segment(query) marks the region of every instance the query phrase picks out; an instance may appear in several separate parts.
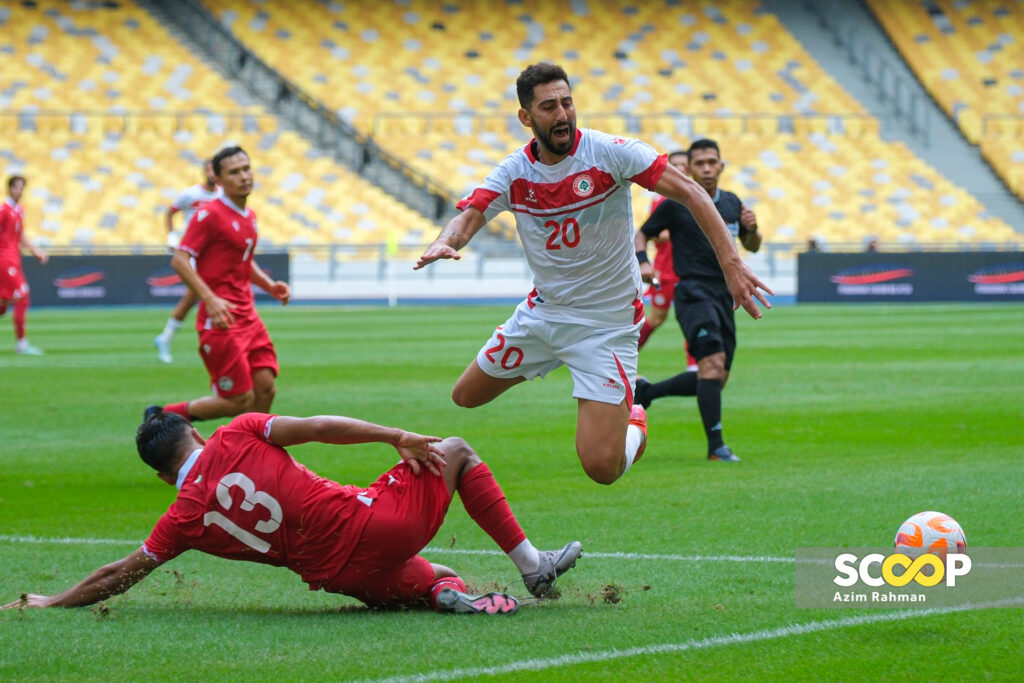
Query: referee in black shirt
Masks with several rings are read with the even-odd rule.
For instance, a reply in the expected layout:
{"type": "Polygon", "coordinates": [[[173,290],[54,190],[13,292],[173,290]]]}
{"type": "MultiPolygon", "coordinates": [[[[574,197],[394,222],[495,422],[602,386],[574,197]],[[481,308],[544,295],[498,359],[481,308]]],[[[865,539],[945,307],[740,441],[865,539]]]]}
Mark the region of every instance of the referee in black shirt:
{"type": "MultiPolygon", "coordinates": [[[[708,459],[734,463],[741,461],[724,442],[721,421],[721,392],[726,383],[736,347],[735,306],[714,251],[689,210],[680,203],[665,199],[636,233],[635,242],[642,277],[648,282],[654,271],[646,256],[646,243],[664,230],[669,230],[673,253],[674,269],[679,279],[674,292],[675,313],[692,355],[698,360],[697,372],[689,371],[655,384],[638,377],[635,390],[635,401],[646,408],[653,400],[665,396],[696,396],[708,442],[708,459]]],[[[719,178],[724,168],[719,148],[713,139],[697,139],[688,149],[690,174],[710,195],[728,228],[748,251],[755,252],[760,248],[761,238],[754,213],[734,194],[718,187],[719,178]]]]}

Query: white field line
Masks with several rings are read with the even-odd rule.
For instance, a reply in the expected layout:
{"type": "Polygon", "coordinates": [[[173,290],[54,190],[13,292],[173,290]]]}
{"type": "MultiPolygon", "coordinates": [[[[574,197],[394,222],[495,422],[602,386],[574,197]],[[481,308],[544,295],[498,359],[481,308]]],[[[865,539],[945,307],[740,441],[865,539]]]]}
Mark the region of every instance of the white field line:
{"type": "MultiPolygon", "coordinates": [[[[500,675],[520,671],[536,671],[580,664],[626,658],[701,650],[715,647],[772,640],[875,623],[899,621],[915,618],[990,607],[1012,607],[1024,604],[1024,596],[1006,600],[969,606],[890,612],[799,624],[741,634],[733,634],[683,642],[593,652],[569,654],[555,657],[516,661],[500,666],[442,670],[376,680],[377,683],[405,683],[452,680],[471,677],[500,675]]],[[[692,555],[586,552],[588,558],[693,562],[792,563],[795,558],[770,556],[710,555],[692,555]]],[[[38,537],[30,535],[0,535],[0,542],[38,544],[135,545],[142,541],[122,539],[73,538],[67,537],[58,538],[38,537]]],[[[503,555],[499,550],[476,550],[428,547],[424,552],[472,555],[503,555]]]]}
{"type": "Polygon", "coordinates": [[[141,545],[143,539],[137,540],[115,539],[89,538],[51,537],[39,537],[31,535],[0,535],[0,542],[32,544],[60,544],[69,545],[74,544],[97,545],[141,545]]]}
{"type": "Polygon", "coordinates": [[[737,644],[753,643],[883,622],[892,622],[969,610],[996,607],[1011,607],[1024,604],[1024,597],[968,606],[890,612],[789,625],[773,629],[711,637],[705,639],[593,652],[569,654],[553,657],[514,661],[498,666],[441,670],[382,679],[372,679],[377,683],[408,683],[432,681],[443,681],[482,676],[494,676],[523,671],[538,671],[582,664],[627,658],[687,652],[737,644]]]}
{"type": "MultiPolygon", "coordinates": [[[[658,554],[611,552],[607,553],[584,551],[585,558],[692,562],[731,562],[794,563],[794,557],[722,555],[694,555],[658,554]]],[[[96,545],[130,545],[141,544],[143,540],[57,537],[39,537],[31,535],[0,535],[0,542],[35,544],[73,544],[96,545]]],[[[420,552],[425,553],[464,555],[504,556],[504,553],[496,549],[461,549],[429,546],[420,552]]]]}
{"type": "MultiPolygon", "coordinates": [[[[584,551],[583,557],[587,559],[611,559],[689,562],[695,563],[706,562],[761,563],[795,564],[795,557],[780,556],[706,555],[652,554],[646,553],[602,552],[584,551]]],[[[32,535],[0,535],[0,542],[32,544],[46,544],[69,545],[79,544],[90,545],[141,545],[143,540],[59,537],[39,537],[32,535]]],[[[461,549],[429,546],[420,553],[433,554],[470,555],[504,557],[504,553],[494,549],[461,549]]],[[[990,563],[980,562],[974,566],[990,568],[1024,568],[1024,565],[1017,563],[990,563]]],[[[827,559],[801,559],[802,563],[830,564],[827,559]]]]}

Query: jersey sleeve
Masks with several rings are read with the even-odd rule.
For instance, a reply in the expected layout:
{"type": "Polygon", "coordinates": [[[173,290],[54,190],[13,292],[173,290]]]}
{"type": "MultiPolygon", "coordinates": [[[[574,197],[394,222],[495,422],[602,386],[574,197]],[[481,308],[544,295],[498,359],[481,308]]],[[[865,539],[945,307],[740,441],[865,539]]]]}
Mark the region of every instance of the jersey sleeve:
{"type": "Polygon", "coordinates": [[[230,426],[235,429],[250,433],[264,441],[270,444],[270,433],[275,415],[259,413],[246,413],[237,417],[231,421],[230,426]]]}
{"type": "Polygon", "coordinates": [[[174,212],[185,210],[191,205],[193,199],[188,190],[184,190],[174,199],[169,208],[174,212]]]}
{"type": "Polygon", "coordinates": [[[640,229],[646,237],[652,239],[657,237],[663,230],[670,229],[673,224],[678,223],[676,216],[676,211],[672,201],[666,200],[659,203],[640,229]]]}
{"type": "Polygon", "coordinates": [[[475,208],[483,213],[487,222],[495,216],[503,211],[511,210],[508,193],[512,180],[512,175],[509,168],[512,159],[511,155],[496,166],[480,185],[471,193],[457,203],[456,208],[462,211],[469,207],[475,208]]]}
{"type": "Polygon", "coordinates": [[[654,190],[668,163],[668,155],[658,153],[654,148],[645,142],[633,138],[615,137],[603,134],[600,142],[605,146],[607,166],[613,169],[621,182],[626,181],[635,183],[649,190],[654,190]]]}
{"type": "Polygon", "coordinates": [[[179,248],[187,252],[194,257],[198,257],[208,243],[210,234],[210,228],[212,221],[210,212],[204,208],[200,208],[192,217],[182,238],[179,248]]]}
{"type": "Polygon", "coordinates": [[[147,540],[142,544],[142,549],[145,554],[156,562],[163,563],[173,559],[190,548],[178,531],[177,526],[174,521],[174,506],[172,506],[158,521],[147,540]]]}

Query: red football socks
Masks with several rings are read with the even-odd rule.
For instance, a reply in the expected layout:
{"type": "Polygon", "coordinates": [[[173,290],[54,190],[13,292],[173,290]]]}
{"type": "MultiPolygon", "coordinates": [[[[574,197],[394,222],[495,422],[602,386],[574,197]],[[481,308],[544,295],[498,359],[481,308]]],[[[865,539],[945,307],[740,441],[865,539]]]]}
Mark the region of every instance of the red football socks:
{"type": "Polygon", "coordinates": [[[461,477],[457,489],[467,513],[498,545],[506,555],[527,538],[512,512],[500,487],[486,464],[479,464],[461,477]]]}
{"type": "Polygon", "coordinates": [[[29,298],[25,296],[14,301],[13,310],[13,320],[16,339],[20,340],[25,337],[26,319],[26,314],[29,307],[29,298]]]}
{"type": "Polygon", "coordinates": [[[457,576],[451,576],[439,579],[432,585],[429,594],[429,601],[430,605],[433,609],[438,610],[437,598],[443,589],[448,588],[461,592],[466,592],[466,586],[462,579],[457,576]]]}

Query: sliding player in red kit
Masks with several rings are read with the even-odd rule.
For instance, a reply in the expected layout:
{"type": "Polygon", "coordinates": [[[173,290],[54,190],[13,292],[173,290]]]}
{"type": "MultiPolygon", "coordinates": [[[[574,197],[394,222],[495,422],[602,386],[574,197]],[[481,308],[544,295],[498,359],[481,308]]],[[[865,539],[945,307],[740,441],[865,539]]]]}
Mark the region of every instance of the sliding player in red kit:
{"type": "Polygon", "coordinates": [[[413,607],[429,605],[442,612],[510,614],[518,610],[519,600],[503,593],[472,595],[453,569],[429,562],[418,554],[439,530],[456,490],[469,516],[502,548],[516,566],[529,593],[543,597],[580,556],[581,544],[576,540],[555,551],[538,551],[527,538],[488,467],[463,439],[428,436],[341,416],[299,418],[251,413],[236,418],[206,440],[181,416],[160,411],[151,414],[136,432],[136,444],[141,459],[156,470],[160,479],[178,489],[177,497],[142,546],[124,558],[100,568],[71,588],[51,596],[26,594],[2,608],[85,606],[126,591],[162,564],[193,548],[219,557],[287,567],[301,576],[311,589],[350,595],[373,607],[413,607]],[[389,443],[402,460],[367,487],[344,485],[319,477],[292,458],[284,447],[311,442],[334,444],[389,443]]]}

